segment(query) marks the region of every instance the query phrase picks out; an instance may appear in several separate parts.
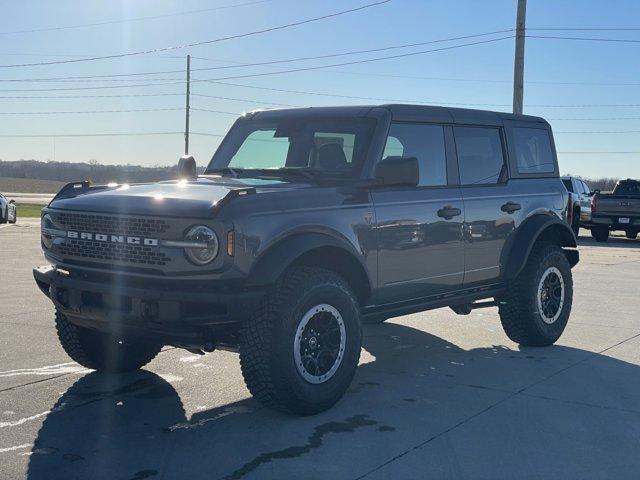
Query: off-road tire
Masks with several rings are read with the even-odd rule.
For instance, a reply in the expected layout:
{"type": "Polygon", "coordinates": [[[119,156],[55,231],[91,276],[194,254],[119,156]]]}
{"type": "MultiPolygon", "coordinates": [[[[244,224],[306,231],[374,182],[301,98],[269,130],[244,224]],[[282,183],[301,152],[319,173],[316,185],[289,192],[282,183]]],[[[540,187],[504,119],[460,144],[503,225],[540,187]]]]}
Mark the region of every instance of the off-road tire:
{"type": "Polygon", "coordinates": [[[361,327],[358,303],[348,283],[333,271],[301,266],[289,268],[269,291],[252,317],[246,321],[241,332],[240,351],[241,368],[247,387],[255,398],[268,407],[301,415],[312,415],[328,409],[340,399],[350,384],[358,364],[362,340],[361,327]],[[344,353],[335,373],[323,383],[315,384],[308,382],[299,371],[294,358],[294,343],[298,327],[306,311],[319,304],[332,305],[342,317],[346,331],[344,353]]]}
{"type": "Polygon", "coordinates": [[[130,341],[121,343],[115,338],[104,333],[73,325],[61,312],[56,312],[55,322],[59,340],[64,350],[74,361],[87,368],[99,371],[117,373],[138,370],[152,360],[160,351],[161,345],[140,341],[130,341]]]}
{"type": "Polygon", "coordinates": [[[571,228],[577,238],[579,236],[580,220],[580,209],[575,209],[573,212],[572,220],[571,224],[571,228]]]}
{"type": "Polygon", "coordinates": [[[636,239],[638,235],[639,232],[635,230],[629,230],[625,232],[626,236],[626,238],[631,239],[636,239]]]}
{"type": "Polygon", "coordinates": [[[596,226],[595,226],[591,228],[591,233],[594,239],[598,242],[605,242],[608,240],[610,232],[609,231],[608,227],[596,226]]]}
{"type": "Polygon", "coordinates": [[[521,345],[528,346],[545,346],[553,344],[562,334],[567,323],[571,310],[573,289],[571,268],[566,256],[558,245],[541,242],[535,245],[524,268],[516,278],[508,285],[506,294],[499,299],[499,314],[504,331],[511,340],[521,345]],[[538,287],[543,276],[549,267],[555,267],[561,273],[564,285],[564,302],[560,309],[560,316],[551,324],[543,322],[543,317],[538,307],[538,287]]]}

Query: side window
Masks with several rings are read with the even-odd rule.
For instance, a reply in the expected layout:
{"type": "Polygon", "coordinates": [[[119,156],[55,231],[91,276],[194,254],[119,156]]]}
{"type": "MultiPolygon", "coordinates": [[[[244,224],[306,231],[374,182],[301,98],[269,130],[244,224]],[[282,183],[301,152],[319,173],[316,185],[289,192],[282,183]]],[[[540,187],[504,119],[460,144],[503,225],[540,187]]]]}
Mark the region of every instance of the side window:
{"type": "Polygon", "coordinates": [[[393,123],[390,128],[382,159],[390,157],[417,157],[419,164],[419,186],[441,186],[447,184],[444,130],[440,125],[393,123]]]}
{"type": "Polygon", "coordinates": [[[470,127],[454,127],[454,134],[458,160],[461,185],[486,184],[496,184],[500,180],[502,172],[505,167],[501,137],[498,128],[470,127]]]}
{"type": "Polygon", "coordinates": [[[589,195],[591,191],[589,187],[585,182],[581,182],[584,190],[584,194],[587,195],[589,195]]]}
{"type": "Polygon", "coordinates": [[[513,128],[514,144],[518,173],[526,174],[537,173],[553,173],[555,168],[549,135],[547,130],[535,128],[517,128],[513,128]]]}
{"type": "Polygon", "coordinates": [[[563,179],[562,181],[566,188],[568,192],[573,192],[573,186],[572,181],[569,177],[569,179],[563,179]]]}

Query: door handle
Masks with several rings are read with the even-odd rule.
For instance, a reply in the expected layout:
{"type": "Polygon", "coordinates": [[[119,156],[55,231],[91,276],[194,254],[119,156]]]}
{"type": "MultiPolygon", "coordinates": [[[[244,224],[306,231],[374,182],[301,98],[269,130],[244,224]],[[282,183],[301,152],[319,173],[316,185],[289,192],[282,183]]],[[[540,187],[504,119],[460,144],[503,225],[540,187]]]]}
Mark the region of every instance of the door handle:
{"type": "Polygon", "coordinates": [[[447,220],[449,220],[456,216],[458,216],[462,213],[461,209],[452,207],[450,206],[445,206],[437,211],[437,215],[447,220]]]}
{"type": "Polygon", "coordinates": [[[515,202],[509,201],[508,202],[502,205],[501,207],[501,211],[505,212],[510,214],[521,209],[522,208],[520,204],[515,202]]]}

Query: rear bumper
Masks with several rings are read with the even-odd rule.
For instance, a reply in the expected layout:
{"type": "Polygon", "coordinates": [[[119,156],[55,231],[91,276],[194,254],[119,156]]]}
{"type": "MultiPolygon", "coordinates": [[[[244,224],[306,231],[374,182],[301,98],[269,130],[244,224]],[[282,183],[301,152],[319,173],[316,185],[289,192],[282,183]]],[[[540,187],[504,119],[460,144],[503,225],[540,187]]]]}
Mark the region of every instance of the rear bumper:
{"type": "Polygon", "coordinates": [[[624,214],[617,215],[592,215],[591,221],[589,222],[589,226],[608,226],[614,230],[626,230],[630,228],[640,229],[640,216],[624,214]],[[620,218],[629,218],[629,223],[620,223],[620,218]]]}
{"type": "Polygon", "coordinates": [[[216,284],[210,281],[201,280],[169,281],[162,279],[142,281],[131,276],[102,273],[64,270],[48,265],[33,269],[34,278],[39,288],[72,323],[104,332],[116,332],[134,336],[159,337],[164,343],[181,346],[199,346],[215,342],[216,331],[231,330],[253,312],[264,293],[262,289],[216,284]]]}

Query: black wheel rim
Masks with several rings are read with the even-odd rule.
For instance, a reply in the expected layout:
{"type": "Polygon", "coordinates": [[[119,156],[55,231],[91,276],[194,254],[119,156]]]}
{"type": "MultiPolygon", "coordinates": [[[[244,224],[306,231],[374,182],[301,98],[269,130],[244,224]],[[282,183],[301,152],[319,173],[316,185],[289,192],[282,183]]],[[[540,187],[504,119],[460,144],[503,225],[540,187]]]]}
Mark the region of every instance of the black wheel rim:
{"type": "Polygon", "coordinates": [[[543,274],[539,282],[537,299],[538,309],[544,322],[548,324],[554,323],[561,314],[564,303],[564,295],[565,293],[564,280],[560,271],[555,267],[549,267],[543,274]]]}
{"type": "Polygon", "coordinates": [[[339,367],[343,358],[346,342],[346,332],[343,319],[338,311],[330,305],[322,304],[313,307],[305,314],[299,323],[294,341],[294,358],[297,370],[306,381],[316,384],[323,383],[333,376],[339,367]]]}

